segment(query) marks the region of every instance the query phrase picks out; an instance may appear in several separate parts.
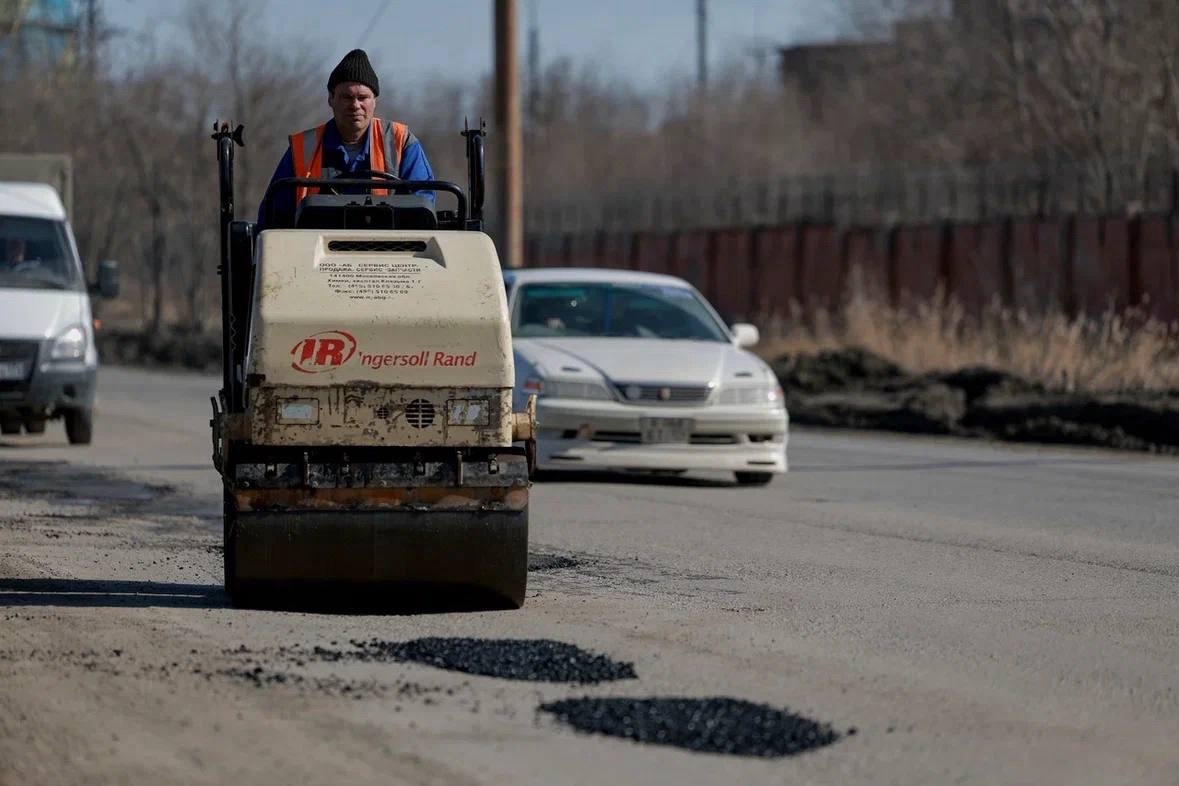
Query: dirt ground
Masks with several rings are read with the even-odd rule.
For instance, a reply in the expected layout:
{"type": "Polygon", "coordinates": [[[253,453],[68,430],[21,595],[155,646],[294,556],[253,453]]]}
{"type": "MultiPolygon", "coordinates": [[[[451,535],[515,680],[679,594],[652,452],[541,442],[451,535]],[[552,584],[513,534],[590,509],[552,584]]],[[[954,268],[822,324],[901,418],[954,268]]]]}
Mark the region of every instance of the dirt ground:
{"type": "Polygon", "coordinates": [[[1055,391],[1010,374],[987,368],[970,368],[925,374],[912,374],[884,359],[861,350],[851,349],[807,355],[781,356],[771,363],[782,385],[792,422],[806,425],[976,437],[1008,441],[1087,445],[1168,454],[1179,453],[1179,391],[1161,392],[1086,393],[1055,391]]]}

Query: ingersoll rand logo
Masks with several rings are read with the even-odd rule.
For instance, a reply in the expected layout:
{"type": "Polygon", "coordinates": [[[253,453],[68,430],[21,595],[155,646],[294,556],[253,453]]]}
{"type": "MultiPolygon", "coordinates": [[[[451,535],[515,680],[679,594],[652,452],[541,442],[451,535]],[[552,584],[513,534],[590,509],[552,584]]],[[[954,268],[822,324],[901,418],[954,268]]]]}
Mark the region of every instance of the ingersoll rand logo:
{"type": "Polygon", "coordinates": [[[332,370],[345,364],[356,353],[357,347],[356,339],[346,331],[333,330],[314,334],[298,342],[291,351],[293,369],[305,373],[319,373],[332,370]]]}

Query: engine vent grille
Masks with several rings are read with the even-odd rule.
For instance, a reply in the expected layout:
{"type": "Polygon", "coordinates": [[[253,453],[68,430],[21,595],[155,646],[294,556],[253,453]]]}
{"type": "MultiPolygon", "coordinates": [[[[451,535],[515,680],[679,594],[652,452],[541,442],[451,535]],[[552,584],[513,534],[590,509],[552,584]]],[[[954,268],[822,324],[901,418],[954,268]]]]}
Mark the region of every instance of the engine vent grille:
{"type": "Polygon", "coordinates": [[[425,428],[433,424],[435,417],[435,409],[433,404],[429,401],[425,399],[415,399],[406,406],[405,413],[407,423],[412,427],[420,429],[425,428]]]}
{"type": "Polygon", "coordinates": [[[374,410],[374,414],[377,419],[388,420],[390,416],[390,412],[387,406],[381,405],[374,410]]]}
{"type": "Polygon", "coordinates": [[[411,241],[345,240],[335,240],[328,243],[328,250],[334,252],[400,253],[417,252],[424,252],[427,247],[426,243],[421,241],[411,241]]]}

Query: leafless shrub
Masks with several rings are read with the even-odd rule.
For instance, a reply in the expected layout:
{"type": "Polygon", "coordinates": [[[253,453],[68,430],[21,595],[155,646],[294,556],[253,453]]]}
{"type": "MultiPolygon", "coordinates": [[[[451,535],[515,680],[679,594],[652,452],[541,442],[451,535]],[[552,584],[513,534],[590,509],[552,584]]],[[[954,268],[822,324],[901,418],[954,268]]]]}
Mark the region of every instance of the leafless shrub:
{"type": "Polygon", "coordinates": [[[765,357],[851,347],[864,348],[916,373],[979,366],[1005,370],[1056,389],[1086,391],[1179,390],[1179,325],[1167,325],[1135,311],[1106,313],[1099,317],[1070,316],[1058,311],[1035,313],[1008,308],[995,300],[978,315],[970,315],[961,305],[940,295],[934,299],[892,306],[888,300],[856,283],[838,310],[807,320],[795,317],[757,350],[765,357]]]}

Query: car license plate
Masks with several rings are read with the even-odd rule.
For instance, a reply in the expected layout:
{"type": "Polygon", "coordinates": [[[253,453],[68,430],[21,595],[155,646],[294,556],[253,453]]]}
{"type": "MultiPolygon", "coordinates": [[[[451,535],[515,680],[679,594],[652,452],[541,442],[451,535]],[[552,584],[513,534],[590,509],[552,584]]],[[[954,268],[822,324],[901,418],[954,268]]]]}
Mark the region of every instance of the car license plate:
{"type": "Polygon", "coordinates": [[[0,381],[14,381],[24,380],[28,372],[28,364],[24,361],[0,361],[0,381]]]}
{"type": "Polygon", "coordinates": [[[694,424],[693,419],[683,418],[640,418],[640,434],[642,443],[688,443],[694,424]]]}

